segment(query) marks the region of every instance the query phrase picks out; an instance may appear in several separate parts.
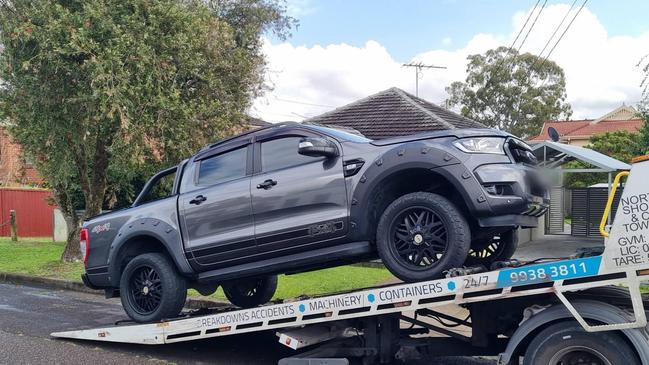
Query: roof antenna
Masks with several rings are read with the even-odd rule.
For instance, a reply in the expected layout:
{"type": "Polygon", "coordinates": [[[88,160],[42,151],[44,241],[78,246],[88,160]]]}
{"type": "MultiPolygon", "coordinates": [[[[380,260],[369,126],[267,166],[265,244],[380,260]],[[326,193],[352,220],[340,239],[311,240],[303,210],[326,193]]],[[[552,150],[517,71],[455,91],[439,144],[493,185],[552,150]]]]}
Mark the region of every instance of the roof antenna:
{"type": "Polygon", "coordinates": [[[548,134],[550,138],[553,142],[558,142],[560,138],[560,136],[557,130],[553,127],[549,127],[548,130],[548,134]]]}
{"type": "Polygon", "coordinates": [[[447,69],[447,67],[443,66],[427,65],[420,62],[416,63],[412,62],[407,64],[403,64],[402,67],[411,67],[415,68],[416,81],[415,88],[415,96],[418,97],[419,81],[419,80],[423,75],[422,73],[424,68],[431,69],[447,69]]]}

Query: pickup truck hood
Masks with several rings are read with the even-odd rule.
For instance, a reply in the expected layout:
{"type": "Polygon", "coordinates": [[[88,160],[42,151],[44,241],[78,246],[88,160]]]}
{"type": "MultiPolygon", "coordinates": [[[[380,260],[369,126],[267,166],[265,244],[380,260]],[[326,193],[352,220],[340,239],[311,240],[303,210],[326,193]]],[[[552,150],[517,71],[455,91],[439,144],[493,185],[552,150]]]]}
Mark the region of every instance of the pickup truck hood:
{"type": "Polygon", "coordinates": [[[370,143],[377,146],[383,146],[402,143],[412,141],[438,138],[449,137],[461,138],[472,137],[486,137],[490,136],[507,137],[512,137],[513,135],[499,130],[487,128],[481,128],[479,129],[456,129],[427,132],[405,136],[401,136],[378,140],[371,141],[370,143]]]}

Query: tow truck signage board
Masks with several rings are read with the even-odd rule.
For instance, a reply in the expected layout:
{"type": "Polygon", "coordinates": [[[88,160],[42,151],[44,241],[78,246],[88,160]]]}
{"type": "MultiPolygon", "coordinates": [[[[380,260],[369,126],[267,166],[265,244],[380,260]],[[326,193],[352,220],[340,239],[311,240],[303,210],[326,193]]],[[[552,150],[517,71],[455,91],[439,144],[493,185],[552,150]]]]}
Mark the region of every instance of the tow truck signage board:
{"type": "Polygon", "coordinates": [[[606,241],[606,248],[604,254],[604,272],[611,272],[632,269],[646,268],[649,264],[649,161],[643,161],[633,165],[622,194],[609,237],[606,241]]]}
{"type": "MultiPolygon", "coordinates": [[[[545,281],[554,281],[598,275],[601,257],[587,258],[554,262],[418,283],[387,286],[342,294],[258,307],[249,309],[231,310],[214,314],[153,324],[141,324],[98,329],[53,333],[51,336],[83,339],[151,344],[170,343],[217,336],[294,326],[411,310],[448,304],[484,300],[480,298],[496,298],[514,295],[504,288],[529,285],[545,281]]],[[[533,292],[552,291],[552,286],[533,292]]],[[[529,295],[524,291],[518,291],[515,295],[529,295]]]]}

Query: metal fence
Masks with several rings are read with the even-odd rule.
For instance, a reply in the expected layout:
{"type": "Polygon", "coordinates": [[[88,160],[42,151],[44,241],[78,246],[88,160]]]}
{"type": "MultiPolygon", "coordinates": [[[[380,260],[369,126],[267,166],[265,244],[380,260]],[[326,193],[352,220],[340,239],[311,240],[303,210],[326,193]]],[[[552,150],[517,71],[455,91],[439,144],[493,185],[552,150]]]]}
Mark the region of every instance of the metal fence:
{"type": "Polygon", "coordinates": [[[11,210],[16,211],[17,223],[17,235],[20,237],[52,237],[53,233],[54,205],[50,205],[52,195],[49,190],[39,189],[0,188],[0,236],[10,236],[10,227],[9,223],[11,210]]]}
{"type": "MultiPolygon", "coordinates": [[[[600,236],[599,230],[599,226],[605,207],[608,197],[608,188],[573,188],[572,191],[572,230],[571,234],[574,236],[600,236]]],[[[618,205],[623,189],[621,188],[617,190],[612,206],[612,212],[611,216],[614,217],[617,210],[618,205]]]]}

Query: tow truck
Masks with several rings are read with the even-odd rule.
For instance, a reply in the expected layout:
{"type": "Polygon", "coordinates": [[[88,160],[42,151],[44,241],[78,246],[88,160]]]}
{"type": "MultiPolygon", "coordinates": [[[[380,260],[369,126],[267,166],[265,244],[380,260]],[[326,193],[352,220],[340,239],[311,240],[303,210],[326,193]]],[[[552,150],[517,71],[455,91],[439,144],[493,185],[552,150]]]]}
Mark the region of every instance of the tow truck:
{"type": "Polygon", "coordinates": [[[431,281],[375,287],[343,293],[280,302],[248,309],[226,308],[188,312],[181,317],[148,324],[117,324],[100,328],[81,329],[52,333],[52,337],[82,340],[157,345],[261,331],[275,330],[281,344],[296,350],[295,355],[278,361],[280,365],[340,365],[358,362],[365,364],[428,363],[435,356],[495,356],[499,365],[524,364],[605,364],[618,365],[649,364],[649,335],[645,305],[649,300],[641,294],[641,281],[649,279],[649,184],[649,155],[634,159],[631,170],[619,173],[615,178],[600,226],[605,241],[603,250],[583,250],[571,258],[543,259],[526,262],[512,260],[497,263],[490,268],[472,267],[450,270],[445,278],[431,281]],[[606,225],[617,187],[623,178],[627,181],[612,225],[606,225]],[[467,315],[451,315],[445,309],[451,305],[461,306],[467,315]]]}

